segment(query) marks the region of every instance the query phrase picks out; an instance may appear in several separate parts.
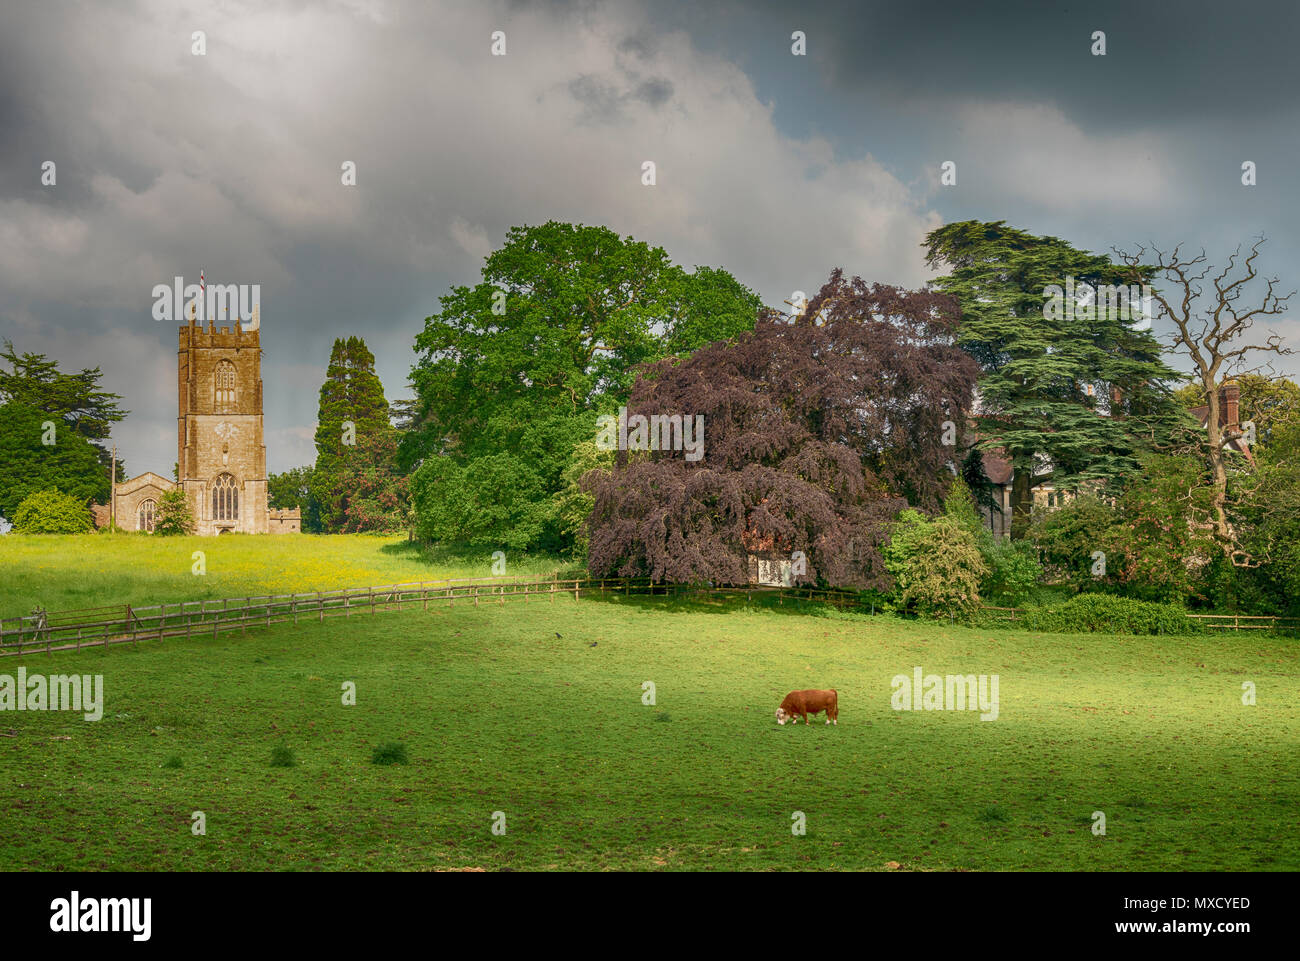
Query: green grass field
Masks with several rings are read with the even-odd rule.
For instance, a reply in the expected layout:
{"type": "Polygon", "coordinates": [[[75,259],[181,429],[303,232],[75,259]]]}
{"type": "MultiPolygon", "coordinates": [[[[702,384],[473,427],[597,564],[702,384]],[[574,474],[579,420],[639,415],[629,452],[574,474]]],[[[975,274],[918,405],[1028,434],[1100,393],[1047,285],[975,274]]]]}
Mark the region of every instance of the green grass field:
{"type": "MultiPolygon", "coordinates": [[[[155,537],[133,534],[0,536],[0,618],[27,615],[37,606],[53,611],[126,603],[143,604],[336,589],[446,578],[492,576],[492,552],[419,547],[401,538],[360,535],[303,535],[200,537],[155,537]],[[193,552],[203,551],[206,574],[193,574],[193,552]]],[[[506,556],[507,575],[547,574],[568,563],[558,558],[506,556]]]]}
{"type": "Polygon", "coordinates": [[[431,608],[248,630],[248,634],[0,660],[0,672],[102,673],[107,694],[101,722],[57,712],[0,714],[0,767],[0,869],[253,870],[391,869],[868,870],[1300,870],[1300,695],[1295,642],[1271,637],[1050,636],[901,622],[891,618],[828,618],[779,610],[719,610],[647,598],[431,608]],[[999,719],[981,722],[976,711],[892,711],[889,680],[920,665],[927,673],[998,674],[999,719]],[[835,686],[841,699],[839,727],[776,726],[772,713],[787,690],[835,686]],[[372,764],[372,751],[389,741],[404,744],[409,764],[372,764]],[[271,766],[274,749],[291,749],[294,766],[271,766]],[[1258,688],[1258,705],[1242,706],[1242,681],[1258,688]],[[195,810],[206,814],[206,837],[190,833],[195,810]],[[642,704],[642,681],[656,684],[657,705],[642,704]],[[1106,836],[1090,831],[1094,810],[1106,814],[1106,836]],[[356,683],[356,706],[341,704],[341,686],[356,683]],[[806,816],[806,836],[792,834],[792,813],[806,816]],[[504,812],[506,834],[491,833],[497,811],[504,812]]]}

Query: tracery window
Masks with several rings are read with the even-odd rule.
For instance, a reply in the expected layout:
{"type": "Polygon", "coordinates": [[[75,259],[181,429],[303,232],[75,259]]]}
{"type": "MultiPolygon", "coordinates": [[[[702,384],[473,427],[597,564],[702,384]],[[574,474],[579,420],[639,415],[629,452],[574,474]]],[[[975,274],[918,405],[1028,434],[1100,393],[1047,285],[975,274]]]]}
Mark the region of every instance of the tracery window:
{"type": "Polygon", "coordinates": [[[137,529],[141,531],[153,532],[155,529],[155,524],[156,502],[152,499],[147,499],[140,503],[138,510],[138,520],[137,529]]]}
{"type": "Polygon", "coordinates": [[[235,366],[230,361],[224,360],[217,364],[214,376],[215,394],[215,407],[217,412],[221,413],[234,411],[235,405],[236,375],[235,366]]]}
{"type": "Polygon", "coordinates": [[[238,491],[235,479],[229,473],[223,473],[215,479],[212,491],[212,519],[219,521],[233,521],[238,519],[238,491]]]}

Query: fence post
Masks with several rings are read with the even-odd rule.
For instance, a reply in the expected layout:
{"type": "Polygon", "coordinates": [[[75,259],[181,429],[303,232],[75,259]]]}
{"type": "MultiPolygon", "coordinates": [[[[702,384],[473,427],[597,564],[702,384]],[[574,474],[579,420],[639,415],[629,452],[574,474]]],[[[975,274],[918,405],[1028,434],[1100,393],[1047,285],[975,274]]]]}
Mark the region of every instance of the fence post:
{"type": "Polygon", "coordinates": [[[575,578],[574,585],[574,593],[575,601],[579,600],[579,580],[575,578]]]}
{"type": "Polygon", "coordinates": [[[474,605],[477,607],[479,604],[479,588],[477,583],[473,585],[474,589],[474,605]]]}
{"type": "Polygon", "coordinates": [[[428,592],[424,582],[420,582],[422,597],[423,610],[427,612],[428,606],[428,592]]]}

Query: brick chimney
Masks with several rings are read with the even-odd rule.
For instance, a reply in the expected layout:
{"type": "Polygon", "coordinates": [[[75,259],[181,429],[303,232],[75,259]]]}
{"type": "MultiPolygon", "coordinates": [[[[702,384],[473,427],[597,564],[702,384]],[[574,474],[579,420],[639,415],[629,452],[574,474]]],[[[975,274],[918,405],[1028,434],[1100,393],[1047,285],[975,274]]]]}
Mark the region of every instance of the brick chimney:
{"type": "Polygon", "coordinates": [[[1225,421],[1224,427],[1234,430],[1239,429],[1239,407],[1240,389],[1236,379],[1225,381],[1221,389],[1221,404],[1225,421]]]}

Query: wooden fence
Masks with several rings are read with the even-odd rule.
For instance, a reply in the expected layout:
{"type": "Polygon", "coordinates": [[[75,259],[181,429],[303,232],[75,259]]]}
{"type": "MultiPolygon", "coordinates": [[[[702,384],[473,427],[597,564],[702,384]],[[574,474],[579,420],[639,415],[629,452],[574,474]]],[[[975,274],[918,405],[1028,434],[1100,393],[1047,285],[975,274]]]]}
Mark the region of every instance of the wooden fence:
{"type": "MultiPolygon", "coordinates": [[[[1300,631],[1300,618],[1268,615],[1256,616],[1233,614],[1198,614],[1186,613],[1186,618],[1200,620],[1205,628],[1219,628],[1227,630],[1251,630],[1300,631]]],[[[1015,621],[1018,615],[1023,615],[1027,609],[981,605],[981,612],[993,612],[995,617],[1000,616],[1003,620],[1015,621]]]]}
{"type": "MultiPolygon", "coordinates": [[[[54,612],[35,611],[32,615],[0,620],[0,656],[69,650],[178,637],[214,637],[234,629],[245,633],[249,626],[263,626],[399,610],[418,603],[426,611],[431,603],[502,604],[509,600],[554,602],[557,597],[655,595],[702,597],[732,602],[757,596],[785,600],[818,601],[843,609],[875,609],[856,592],[818,588],[719,587],[654,583],[648,578],[562,578],[557,573],[548,578],[524,579],[502,577],[413,582],[375,587],[181,602],[142,606],[128,604],[54,612]]],[[[1230,629],[1288,629],[1300,627],[1300,619],[1235,615],[1188,615],[1205,620],[1206,626],[1230,629]]],[[[1014,620],[1021,609],[984,607],[1014,620]]]]}
{"type": "Polygon", "coordinates": [[[39,611],[24,617],[0,620],[0,656],[43,651],[47,652],[178,637],[213,636],[232,630],[246,631],[248,627],[340,617],[402,609],[416,603],[427,609],[430,603],[504,603],[506,599],[543,600],[599,589],[602,593],[616,588],[621,593],[643,593],[645,587],[635,581],[597,581],[556,577],[528,580],[504,578],[459,579],[323,591],[169,603],[144,606],[131,604],[51,613],[39,611]]]}

